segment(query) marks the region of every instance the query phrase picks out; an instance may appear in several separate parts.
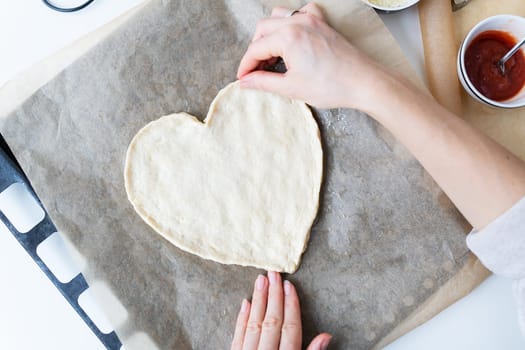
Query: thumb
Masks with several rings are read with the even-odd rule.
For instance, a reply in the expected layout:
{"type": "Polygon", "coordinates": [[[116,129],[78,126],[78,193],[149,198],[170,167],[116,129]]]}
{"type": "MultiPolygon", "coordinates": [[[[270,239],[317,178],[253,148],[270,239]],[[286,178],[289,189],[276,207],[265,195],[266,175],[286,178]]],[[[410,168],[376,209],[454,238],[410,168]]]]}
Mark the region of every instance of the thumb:
{"type": "Polygon", "coordinates": [[[291,92],[287,87],[287,80],[285,74],[266,71],[259,70],[250,73],[246,75],[240,79],[240,84],[242,88],[256,89],[274,93],[290,97],[289,96],[291,92]]]}
{"type": "Polygon", "coordinates": [[[322,333],[315,337],[311,342],[307,348],[307,350],[326,350],[332,338],[331,334],[326,333],[322,333]]]}

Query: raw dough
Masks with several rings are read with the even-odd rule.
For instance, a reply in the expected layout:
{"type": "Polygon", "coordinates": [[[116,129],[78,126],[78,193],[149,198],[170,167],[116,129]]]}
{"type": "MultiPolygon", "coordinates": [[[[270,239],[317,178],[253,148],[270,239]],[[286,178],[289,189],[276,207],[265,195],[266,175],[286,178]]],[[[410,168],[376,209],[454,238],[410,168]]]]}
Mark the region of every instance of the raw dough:
{"type": "Polygon", "coordinates": [[[236,81],[220,91],[213,102],[204,123],[185,113],[168,115],[150,123],[137,133],[128,148],[125,169],[125,185],[129,199],[140,216],[161,235],[180,248],[204,258],[227,264],[235,264],[291,273],[296,270],[309,237],[310,228],[317,212],[322,172],[322,151],[318,127],[308,107],[303,103],[265,92],[241,89],[236,81]]]}

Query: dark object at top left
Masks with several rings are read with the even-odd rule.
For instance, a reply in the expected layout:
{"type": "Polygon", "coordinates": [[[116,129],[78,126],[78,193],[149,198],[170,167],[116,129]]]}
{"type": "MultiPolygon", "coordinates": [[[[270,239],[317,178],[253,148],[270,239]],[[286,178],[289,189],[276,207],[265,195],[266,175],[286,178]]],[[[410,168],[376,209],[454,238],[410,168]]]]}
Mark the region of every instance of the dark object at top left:
{"type": "Polygon", "coordinates": [[[42,0],[45,5],[50,8],[56,11],[63,12],[75,12],[83,9],[92,3],[95,0],[89,0],[78,6],[74,7],[66,8],[57,6],[52,3],[48,0],[42,0]]]}

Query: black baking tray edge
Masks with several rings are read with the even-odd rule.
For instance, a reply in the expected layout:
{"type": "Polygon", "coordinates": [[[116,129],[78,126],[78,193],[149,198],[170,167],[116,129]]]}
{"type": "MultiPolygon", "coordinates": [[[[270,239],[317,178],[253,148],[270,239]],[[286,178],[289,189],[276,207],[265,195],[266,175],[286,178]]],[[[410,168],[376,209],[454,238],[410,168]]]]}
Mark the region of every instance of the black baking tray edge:
{"type": "MultiPolygon", "coordinates": [[[[100,340],[107,349],[114,350],[121,349],[122,343],[114,331],[106,334],[100,331],[96,325],[80,306],[78,302],[79,295],[89,288],[84,276],[80,273],[69,282],[65,283],[60,282],[40,258],[37,253],[37,246],[52,234],[58,231],[32,187],[28,179],[23,172],[19,164],[1,134],[0,135],[0,193],[15,183],[22,183],[45,212],[45,218],[41,221],[27,233],[20,233],[10,222],[4,214],[0,210],[0,219],[35,262],[51,281],[87,325],[100,340]]],[[[75,348],[75,344],[71,344],[71,348],[75,348]]]]}

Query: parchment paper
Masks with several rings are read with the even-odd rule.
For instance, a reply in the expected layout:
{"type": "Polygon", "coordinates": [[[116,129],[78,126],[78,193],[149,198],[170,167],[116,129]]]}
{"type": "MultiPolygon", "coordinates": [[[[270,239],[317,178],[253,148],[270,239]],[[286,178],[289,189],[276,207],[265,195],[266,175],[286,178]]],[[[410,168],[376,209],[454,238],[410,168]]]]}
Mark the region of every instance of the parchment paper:
{"type": "Polygon", "coordinates": [[[31,67],[0,87],[0,118],[14,111],[19,105],[73,62],[92,48],[116,29],[128,20],[142,8],[142,7],[151,0],[143,0],[143,2],[106,24],[76,41],[31,67]]]}
{"type": "MultiPolygon", "coordinates": [[[[241,298],[250,296],[257,270],[213,263],[182,252],[165,241],[143,223],[126,200],[122,172],[126,148],[133,135],[146,123],[162,115],[178,111],[204,116],[211,101],[219,89],[234,78],[238,62],[248,44],[257,19],[263,16],[263,9],[257,1],[202,1],[183,2],[154,0],[128,23],[40,90],[11,115],[0,121],[0,128],[56,224],[91,264],[84,273],[90,283],[105,282],[127,310],[127,319],[116,330],[124,341],[139,330],[144,331],[162,349],[213,349],[228,348],[241,298]]],[[[342,110],[316,110],[323,138],[326,170],[319,215],[300,269],[290,279],[297,284],[303,305],[304,337],[307,342],[320,330],[334,333],[333,349],[367,349],[375,344],[466,263],[467,249],[464,243],[465,221],[414,159],[381,128],[360,111],[342,110]]],[[[372,10],[356,1],[326,9],[329,17],[350,25],[345,28],[361,40],[360,46],[392,67],[409,72],[405,61],[394,59],[371,49],[374,38],[393,40],[372,10]]],[[[394,57],[401,57],[398,45],[390,43],[388,48],[394,57]]]]}

